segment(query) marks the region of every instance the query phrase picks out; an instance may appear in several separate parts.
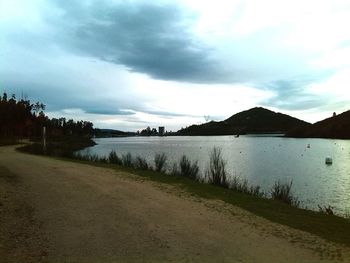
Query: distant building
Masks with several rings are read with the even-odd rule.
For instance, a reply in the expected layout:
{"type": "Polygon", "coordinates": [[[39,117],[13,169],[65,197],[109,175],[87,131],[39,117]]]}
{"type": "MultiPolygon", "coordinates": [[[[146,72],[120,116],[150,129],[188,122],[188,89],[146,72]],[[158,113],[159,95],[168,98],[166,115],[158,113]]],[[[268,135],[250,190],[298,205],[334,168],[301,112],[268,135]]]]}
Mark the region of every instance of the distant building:
{"type": "Polygon", "coordinates": [[[165,132],[165,127],[164,126],[160,126],[158,130],[159,137],[160,136],[164,136],[165,132]]]}

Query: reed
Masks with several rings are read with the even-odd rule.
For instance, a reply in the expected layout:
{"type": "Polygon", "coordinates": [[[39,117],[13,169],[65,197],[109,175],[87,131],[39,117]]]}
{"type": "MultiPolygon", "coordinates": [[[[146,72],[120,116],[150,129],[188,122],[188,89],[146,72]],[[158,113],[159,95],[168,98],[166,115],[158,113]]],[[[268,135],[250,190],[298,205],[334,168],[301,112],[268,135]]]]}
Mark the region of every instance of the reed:
{"type": "Polygon", "coordinates": [[[142,156],[137,156],[134,161],[134,167],[137,169],[146,170],[150,170],[153,168],[149,166],[145,158],[141,157],[142,156]]]}
{"type": "Polygon", "coordinates": [[[123,166],[131,168],[133,168],[133,159],[131,154],[130,152],[124,155],[122,155],[122,162],[123,166]]]}
{"type": "Polygon", "coordinates": [[[229,188],[230,185],[228,180],[227,177],[226,162],[223,158],[221,149],[217,147],[214,147],[212,151],[210,153],[210,157],[209,166],[206,171],[206,176],[209,183],[220,186],[225,188],[229,188]]]}
{"type": "Polygon", "coordinates": [[[120,165],[124,164],[123,163],[122,159],[118,156],[115,150],[112,150],[109,154],[108,158],[108,162],[112,164],[120,165]]]}
{"type": "Polygon", "coordinates": [[[276,181],[278,182],[275,182],[271,189],[271,198],[274,200],[282,201],[283,202],[290,205],[298,207],[300,206],[300,202],[298,200],[293,194],[291,190],[292,188],[293,182],[292,180],[289,184],[287,183],[281,183],[280,181],[276,181]]]}
{"type": "Polygon", "coordinates": [[[167,160],[167,157],[165,153],[156,153],[154,159],[155,167],[155,171],[160,172],[165,172],[167,160]]]}
{"type": "Polygon", "coordinates": [[[180,165],[179,163],[180,169],[179,173],[181,177],[182,176],[187,177],[189,178],[198,180],[199,178],[199,172],[198,161],[196,161],[192,163],[186,155],[183,155],[180,160],[180,165]]]}

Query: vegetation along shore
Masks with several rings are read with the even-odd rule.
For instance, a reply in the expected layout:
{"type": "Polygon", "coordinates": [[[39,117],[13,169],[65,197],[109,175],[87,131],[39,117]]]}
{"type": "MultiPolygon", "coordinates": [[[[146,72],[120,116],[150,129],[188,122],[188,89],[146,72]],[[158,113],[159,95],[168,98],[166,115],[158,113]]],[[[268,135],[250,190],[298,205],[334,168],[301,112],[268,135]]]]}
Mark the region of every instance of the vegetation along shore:
{"type": "Polygon", "coordinates": [[[7,262],[199,262],[292,262],[346,262],[350,259],[347,220],[340,218],[298,209],[277,201],[263,199],[208,184],[202,184],[183,176],[166,176],[159,172],[122,167],[106,163],[96,163],[29,154],[16,151],[14,146],[0,147],[0,214],[0,258],[7,262]]]}
{"type": "MultiPolygon", "coordinates": [[[[167,156],[163,153],[156,153],[154,157],[154,164],[149,164],[142,156],[134,156],[130,153],[123,155],[118,155],[115,151],[111,151],[107,157],[100,157],[96,155],[82,154],[70,152],[72,154],[57,157],[67,160],[72,160],[104,167],[111,167],[118,170],[119,169],[139,175],[153,180],[176,185],[195,195],[211,199],[219,199],[231,204],[236,205],[256,214],[272,221],[286,225],[315,234],[329,240],[346,244],[350,244],[350,238],[348,234],[350,230],[350,222],[349,215],[334,215],[330,206],[320,206],[318,211],[311,211],[301,207],[297,197],[293,193],[292,182],[276,182],[269,191],[262,191],[260,187],[249,185],[248,181],[235,176],[230,176],[226,170],[226,163],[219,148],[214,148],[210,154],[210,160],[204,174],[200,174],[200,170],[196,161],[192,161],[185,155],[180,159],[178,163],[167,164],[167,156]]],[[[41,148],[32,144],[19,148],[19,150],[41,154],[37,150],[41,148]]]]}

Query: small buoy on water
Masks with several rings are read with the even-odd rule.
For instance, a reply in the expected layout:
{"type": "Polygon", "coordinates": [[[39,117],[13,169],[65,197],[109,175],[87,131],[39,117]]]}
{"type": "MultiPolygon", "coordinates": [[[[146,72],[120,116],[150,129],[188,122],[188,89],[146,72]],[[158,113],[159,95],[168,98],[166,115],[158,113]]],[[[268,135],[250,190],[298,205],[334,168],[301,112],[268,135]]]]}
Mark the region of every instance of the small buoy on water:
{"type": "Polygon", "coordinates": [[[330,165],[331,165],[333,161],[332,162],[332,158],[328,157],[326,157],[325,160],[325,164],[330,165]]]}

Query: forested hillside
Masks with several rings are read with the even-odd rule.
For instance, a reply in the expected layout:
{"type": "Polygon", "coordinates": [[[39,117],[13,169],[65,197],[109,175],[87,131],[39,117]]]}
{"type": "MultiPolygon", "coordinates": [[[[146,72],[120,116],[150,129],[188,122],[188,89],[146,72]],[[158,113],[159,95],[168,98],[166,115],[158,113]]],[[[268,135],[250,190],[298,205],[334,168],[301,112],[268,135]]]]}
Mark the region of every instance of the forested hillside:
{"type": "Polygon", "coordinates": [[[350,139],[350,110],[338,115],[334,114],[334,116],[318,122],[310,126],[298,128],[287,133],[287,136],[293,137],[316,138],[320,138],[343,139],[350,139]]]}
{"type": "Polygon", "coordinates": [[[33,103],[27,99],[23,99],[17,100],[15,95],[12,95],[10,99],[5,92],[0,98],[0,138],[33,138],[40,137],[44,126],[46,127],[47,135],[48,136],[79,135],[80,136],[92,136],[93,132],[93,123],[86,121],[81,121],[67,120],[63,118],[58,119],[54,118],[51,119],[46,116],[44,112],[45,108],[44,104],[39,102],[33,103]]]}
{"type": "Polygon", "coordinates": [[[212,121],[201,125],[193,125],[187,128],[179,130],[177,134],[180,135],[229,135],[236,134],[259,133],[285,133],[292,129],[309,126],[310,124],[306,122],[282,113],[277,113],[261,107],[257,107],[236,114],[225,120],[217,122],[212,121]]]}

